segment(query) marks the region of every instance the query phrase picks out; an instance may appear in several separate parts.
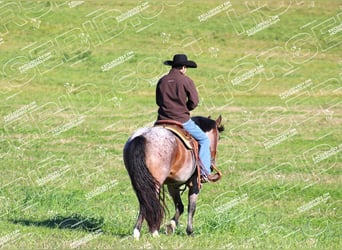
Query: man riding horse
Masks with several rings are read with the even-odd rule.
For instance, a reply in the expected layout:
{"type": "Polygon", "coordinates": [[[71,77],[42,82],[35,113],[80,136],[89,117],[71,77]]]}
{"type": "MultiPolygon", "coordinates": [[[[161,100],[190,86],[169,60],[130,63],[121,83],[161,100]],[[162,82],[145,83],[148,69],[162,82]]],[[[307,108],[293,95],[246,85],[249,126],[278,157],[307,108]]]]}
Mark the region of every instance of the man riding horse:
{"type": "Polygon", "coordinates": [[[193,220],[196,209],[196,203],[201,187],[201,182],[216,181],[220,179],[222,174],[216,167],[217,147],[220,134],[224,129],[221,115],[215,120],[208,117],[195,116],[190,118],[190,113],[198,104],[198,93],[192,80],[184,74],[187,67],[197,67],[196,63],[187,60],[186,55],[179,54],[174,56],[173,61],[166,61],[165,64],[173,66],[170,72],[159,80],[156,90],[156,100],[159,107],[157,120],[154,126],[140,128],[131,135],[125,144],[123,152],[124,163],[129,175],[131,183],[139,202],[139,212],[133,232],[133,237],[139,240],[143,221],[146,220],[150,233],[154,236],[158,235],[166,210],[166,205],[163,189],[166,185],[175,207],[175,213],[166,228],[167,233],[174,233],[180,217],[184,211],[184,206],[181,198],[182,186],[186,185],[188,189],[188,217],[186,231],[188,235],[193,235],[193,220]],[[211,168],[215,170],[216,174],[211,174],[211,168]],[[202,174],[202,180],[199,179],[202,174]]]}
{"type": "Polygon", "coordinates": [[[159,107],[157,120],[171,120],[182,124],[183,128],[191,134],[200,144],[199,155],[202,167],[201,168],[201,182],[214,182],[220,179],[220,175],[218,173],[212,174],[211,172],[212,164],[211,166],[210,140],[206,134],[190,117],[190,112],[196,108],[199,102],[198,92],[192,79],[185,75],[187,68],[197,68],[197,64],[193,61],[188,60],[186,54],[175,54],[172,61],[170,60],[165,61],[164,64],[172,66],[171,70],[159,80],[156,89],[156,102],[159,107]]]}

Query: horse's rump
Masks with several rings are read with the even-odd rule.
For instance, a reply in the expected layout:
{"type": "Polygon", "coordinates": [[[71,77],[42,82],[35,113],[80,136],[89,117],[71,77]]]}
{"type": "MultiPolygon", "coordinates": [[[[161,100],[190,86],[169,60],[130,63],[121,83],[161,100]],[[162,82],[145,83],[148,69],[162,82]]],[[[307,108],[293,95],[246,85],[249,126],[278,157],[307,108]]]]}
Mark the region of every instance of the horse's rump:
{"type": "Polygon", "coordinates": [[[146,165],[146,138],[142,135],[138,135],[128,141],[125,146],[124,151],[124,160],[125,166],[129,174],[133,188],[139,201],[140,207],[140,212],[144,219],[145,218],[150,228],[159,229],[154,227],[161,223],[165,213],[165,209],[160,202],[159,195],[161,185],[154,176],[152,176],[146,165]]]}
{"type": "Polygon", "coordinates": [[[160,224],[164,216],[166,207],[160,195],[161,187],[164,183],[175,183],[186,182],[192,175],[194,171],[192,155],[190,150],[186,149],[184,145],[173,133],[162,127],[152,127],[137,130],[127,142],[124,148],[124,160],[125,166],[129,174],[133,188],[139,201],[142,216],[146,219],[150,228],[159,229],[154,226],[160,224]]]}
{"type": "Polygon", "coordinates": [[[145,128],[137,130],[132,136],[128,143],[136,137],[142,135],[145,139],[145,159],[147,168],[157,181],[162,185],[167,178],[167,182],[186,182],[194,172],[195,168],[194,160],[192,155],[192,151],[185,148],[185,146],[178,137],[168,130],[162,127],[158,127],[145,128]]]}

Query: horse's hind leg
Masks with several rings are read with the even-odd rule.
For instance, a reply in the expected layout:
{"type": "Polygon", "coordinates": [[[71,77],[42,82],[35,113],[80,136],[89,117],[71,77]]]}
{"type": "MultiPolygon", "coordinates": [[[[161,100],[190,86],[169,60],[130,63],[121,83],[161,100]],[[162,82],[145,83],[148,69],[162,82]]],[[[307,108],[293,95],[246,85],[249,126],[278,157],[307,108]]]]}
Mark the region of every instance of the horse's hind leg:
{"type": "Polygon", "coordinates": [[[135,240],[136,239],[138,240],[140,237],[140,233],[142,225],[144,218],[140,211],[138,216],[137,221],[134,228],[133,232],[133,236],[135,240]]]}
{"type": "Polygon", "coordinates": [[[186,230],[187,234],[190,235],[193,233],[193,220],[196,208],[196,205],[198,194],[194,193],[190,195],[189,196],[188,216],[188,224],[186,230]]]}
{"type": "Polygon", "coordinates": [[[167,225],[166,232],[169,234],[174,232],[178,224],[179,219],[181,215],[184,211],[184,206],[181,199],[179,188],[179,186],[169,185],[168,184],[168,189],[169,193],[173,200],[175,207],[175,214],[171,220],[169,225],[167,225]]]}
{"type": "MultiPolygon", "coordinates": [[[[189,186],[189,195],[188,200],[189,198],[188,211],[188,221],[186,231],[188,235],[192,235],[193,233],[193,220],[196,209],[196,204],[199,192],[198,184],[196,179],[193,184],[189,186]]],[[[195,178],[197,178],[196,176],[195,178]]]]}

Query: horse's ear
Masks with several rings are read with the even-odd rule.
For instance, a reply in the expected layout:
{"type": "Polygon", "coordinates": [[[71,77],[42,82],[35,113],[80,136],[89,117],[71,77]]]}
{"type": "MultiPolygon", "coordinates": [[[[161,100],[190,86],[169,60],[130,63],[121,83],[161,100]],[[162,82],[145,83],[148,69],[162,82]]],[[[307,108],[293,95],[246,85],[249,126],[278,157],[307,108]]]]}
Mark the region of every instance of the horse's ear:
{"type": "Polygon", "coordinates": [[[219,127],[221,124],[222,120],[222,116],[220,114],[219,116],[216,120],[217,127],[219,127]]]}

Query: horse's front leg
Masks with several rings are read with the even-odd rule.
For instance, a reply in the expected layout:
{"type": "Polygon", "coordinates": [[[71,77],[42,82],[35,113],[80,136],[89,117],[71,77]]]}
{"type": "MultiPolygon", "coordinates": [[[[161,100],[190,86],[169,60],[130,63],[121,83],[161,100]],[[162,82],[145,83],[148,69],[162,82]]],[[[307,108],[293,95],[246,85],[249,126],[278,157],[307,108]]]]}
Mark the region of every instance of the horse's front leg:
{"type": "Polygon", "coordinates": [[[193,233],[193,220],[196,209],[196,204],[199,192],[200,191],[197,182],[197,177],[195,177],[193,183],[192,181],[192,185],[189,185],[189,195],[188,200],[189,198],[188,211],[188,219],[186,231],[188,235],[192,235],[193,233]]]}
{"type": "Polygon", "coordinates": [[[169,225],[167,225],[166,229],[166,233],[169,234],[174,233],[179,221],[179,219],[181,215],[184,211],[184,206],[181,199],[179,188],[179,186],[169,185],[168,184],[168,189],[169,193],[173,200],[175,207],[175,214],[171,220],[169,225]]]}

